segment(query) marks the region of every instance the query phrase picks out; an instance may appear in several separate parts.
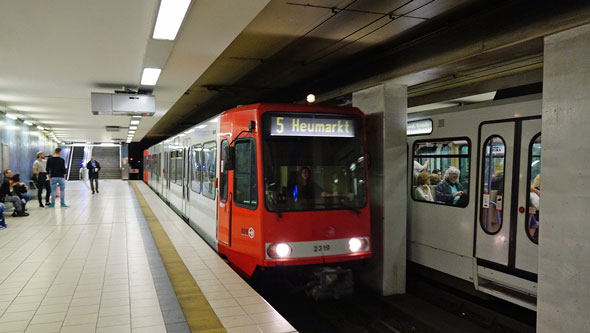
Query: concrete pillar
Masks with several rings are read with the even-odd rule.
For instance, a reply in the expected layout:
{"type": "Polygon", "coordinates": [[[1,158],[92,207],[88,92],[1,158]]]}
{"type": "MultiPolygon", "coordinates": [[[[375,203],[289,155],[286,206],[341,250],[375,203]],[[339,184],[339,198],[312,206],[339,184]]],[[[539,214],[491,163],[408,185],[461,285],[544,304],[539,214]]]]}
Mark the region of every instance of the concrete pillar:
{"type": "Polygon", "coordinates": [[[590,24],[550,36],[545,38],[544,61],[542,139],[542,167],[540,216],[538,304],[537,320],[539,332],[590,332],[590,179],[588,175],[588,167],[590,163],[590,150],[588,146],[590,139],[590,24]]]}
{"type": "Polygon", "coordinates": [[[388,295],[405,293],[406,275],[406,236],[407,184],[406,180],[407,170],[407,140],[406,136],[407,120],[407,87],[388,83],[354,93],[353,98],[353,106],[357,107],[363,111],[367,117],[368,149],[370,166],[369,175],[373,258],[370,271],[362,278],[370,287],[383,295],[388,295]]]}

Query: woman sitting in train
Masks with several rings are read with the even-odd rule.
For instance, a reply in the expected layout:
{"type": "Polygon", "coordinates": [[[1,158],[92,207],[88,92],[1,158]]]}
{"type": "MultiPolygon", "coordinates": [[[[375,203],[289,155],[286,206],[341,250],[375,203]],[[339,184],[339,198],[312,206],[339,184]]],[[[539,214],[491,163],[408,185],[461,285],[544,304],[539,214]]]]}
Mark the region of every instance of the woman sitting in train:
{"type": "Polygon", "coordinates": [[[455,167],[451,166],[445,171],[444,180],[436,187],[435,192],[437,201],[439,201],[448,204],[456,205],[459,200],[464,193],[464,190],[461,184],[457,181],[461,172],[455,167]]]}
{"type": "Polygon", "coordinates": [[[423,172],[418,175],[417,180],[417,186],[415,190],[415,199],[423,201],[430,201],[430,202],[434,201],[430,188],[430,177],[431,175],[426,172],[423,172]]]}

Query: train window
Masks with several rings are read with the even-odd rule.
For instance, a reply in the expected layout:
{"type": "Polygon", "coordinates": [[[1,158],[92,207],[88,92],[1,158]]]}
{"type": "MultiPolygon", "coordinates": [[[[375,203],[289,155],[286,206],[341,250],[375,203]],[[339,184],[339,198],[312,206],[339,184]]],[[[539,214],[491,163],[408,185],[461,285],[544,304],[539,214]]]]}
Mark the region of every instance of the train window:
{"type": "Polygon", "coordinates": [[[499,232],[503,223],[503,208],[504,186],[505,160],[505,154],[506,148],[504,140],[499,136],[491,136],[485,142],[483,148],[484,152],[482,158],[482,188],[480,223],[485,232],[492,234],[499,232]]]}
{"type": "Polygon", "coordinates": [[[169,160],[169,164],[168,177],[170,182],[175,182],[176,172],[176,166],[175,162],[176,156],[176,151],[171,151],[169,156],[170,156],[169,160]]]}
{"type": "Polygon", "coordinates": [[[202,194],[206,197],[211,199],[215,199],[216,193],[215,183],[216,171],[216,160],[217,144],[214,142],[208,142],[203,144],[203,149],[201,157],[201,164],[202,186],[202,194]]]}
{"type": "Polygon", "coordinates": [[[235,192],[235,201],[236,205],[247,208],[253,209],[257,208],[258,200],[256,152],[256,148],[254,139],[238,140],[235,145],[234,194],[235,192]]]}
{"type": "Polygon", "coordinates": [[[227,154],[228,152],[229,145],[227,140],[223,140],[221,144],[221,164],[219,184],[220,190],[220,202],[227,202],[228,194],[228,171],[223,167],[225,162],[228,158],[227,154]]]}
{"type": "Polygon", "coordinates": [[[469,200],[468,194],[470,163],[469,164],[470,142],[469,138],[450,138],[433,141],[416,141],[413,146],[412,171],[413,171],[411,195],[413,200],[460,207],[467,207],[469,200]]]}
{"type": "Polygon", "coordinates": [[[175,165],[176,163],[175,170],[174,183],[182,186],[183,172],[183,150],[180,149],[176,151],[175,165]]]}
{"type": "Polygon", "coordinates": [[[541,182],[540,178],[541,170],[541,134],[539,133],[533,138],[529,147],[529,166],[528,187],[530,192],[527,201],[527,217],[525,225],[526,233],[530,240],[537,244],[538,244],[539,223],[540,221],[539,216],[540,204],[539,204],[541,192],[541,182]]]}
{"type": "Polygon", "coordinates": [[[313,132],[298,134],[290,131],[283,135],[277,130],[286,123],[295,124],[309,121],[310,114],[300,115],[268,112],[262,118],[264,138],[262,143],[263,163],[263,179],[265,206],[267,210],[275,212],[329,210],[348,210],[357,211],[366,206],[367,200],[366,171],[364,145],[362,138],[361,122],[355,117],[336,115],[314,114],[320,132],[322,122],[338,121],[349,125],[349,134],[345,136],[334,135],[330,132],[322,133],[313,132]],[[276,115],[284,115],[296,120],[279,123],[280,118],[276,115]],[[280,125],[273,131],[274,125],[280,125]]]}
{"type": "Polygon", "coordinates": [[[202,164],[201,157],[203,150],[202,145],[193,145],[191,149],[191,184],[190,186],[192,191],[197,193],[201,193],[201,187],[202,177],[201,166],[202,164]]]}

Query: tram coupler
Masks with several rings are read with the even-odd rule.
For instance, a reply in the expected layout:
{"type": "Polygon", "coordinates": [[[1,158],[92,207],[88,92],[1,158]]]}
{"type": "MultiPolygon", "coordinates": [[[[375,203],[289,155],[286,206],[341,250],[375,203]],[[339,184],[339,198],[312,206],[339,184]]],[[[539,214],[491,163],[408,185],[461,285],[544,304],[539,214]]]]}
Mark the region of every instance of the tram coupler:
{"type": "Polygon", "coordinates": [[[315,277],[315,281],[308,283],[307,294],[313,297],[314,300],[339,299],[353,294],[354,290],[353,271],[350,269],[343,269],[339,267],[324,267],[313,272],[315,277]]]}

